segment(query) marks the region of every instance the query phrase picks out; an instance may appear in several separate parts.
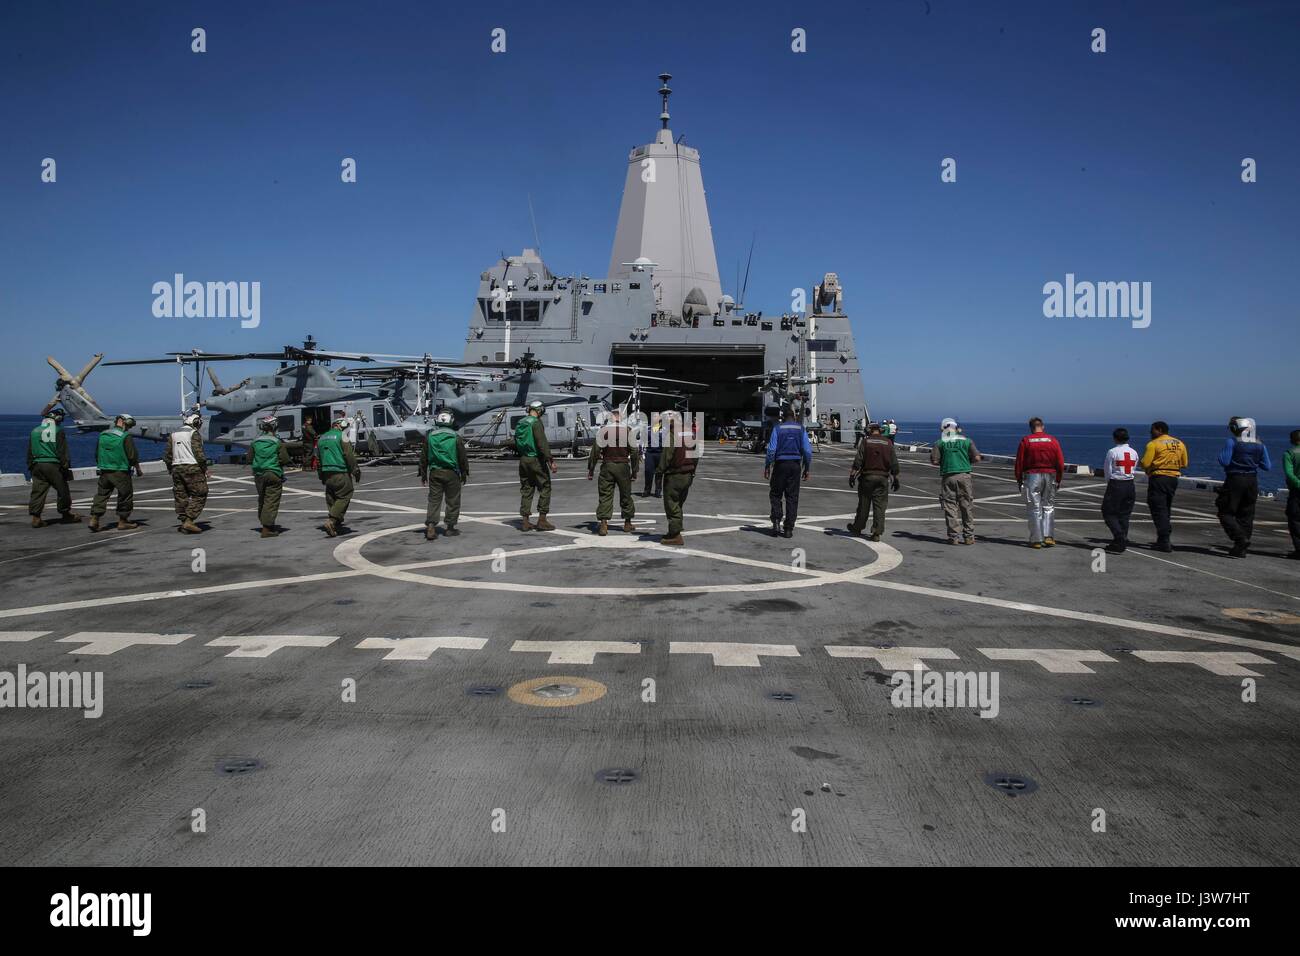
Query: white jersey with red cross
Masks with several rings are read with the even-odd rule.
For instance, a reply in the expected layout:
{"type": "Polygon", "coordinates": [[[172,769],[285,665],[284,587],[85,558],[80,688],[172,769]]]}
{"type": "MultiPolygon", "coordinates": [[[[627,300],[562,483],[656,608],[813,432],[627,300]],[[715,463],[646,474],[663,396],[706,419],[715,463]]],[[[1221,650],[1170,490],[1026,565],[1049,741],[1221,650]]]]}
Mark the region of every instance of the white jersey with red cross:
{"type": "Polygon", "coordinates": [[[1132,447],[1126,443],[1112,448],[1106,454],[1104,472],[1107,480],[1134,480],[1135,471],[1139,464],[1140,458],[1132,447]]]}

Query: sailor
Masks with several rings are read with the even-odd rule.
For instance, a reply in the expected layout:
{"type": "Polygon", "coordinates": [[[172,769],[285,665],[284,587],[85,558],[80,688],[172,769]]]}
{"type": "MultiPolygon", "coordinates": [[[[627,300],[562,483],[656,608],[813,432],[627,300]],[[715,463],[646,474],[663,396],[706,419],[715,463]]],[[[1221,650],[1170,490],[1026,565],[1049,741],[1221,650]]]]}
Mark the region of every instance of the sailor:
{"type": "Polygon", "coordinates": [[[464,441],[453,428],[453,415],[443,410],[435,415],[435,428],[429,432],[421,446],[419,473],[421,484],[428,486],[425,536],[428,541],[436,540],[438,523],[444,500],[446,505],[445,522],[445,535],[459,536],[457,526],[460,508],[462,486],[469,479],[469,463],[464,441]]]}
{"type": "Polygon", "coordinates": [[[261,525],[261,538],[276,537],[280,531],[276,521],[284,482],[284,467],[289,464],[288,450],[276,433],[277,421],[275,415],[269,415],[259,420],[260,435],[251,443],[251,467],[258,496],[258,514],[261,525]]]}
{"type": "Polygon", "coordinates": [[[184,416],[182,427],[169,434],[163,461],[172,478],[175,508],[179,524],[178,531],[190,534],[200,534],[203,529],[195,523],[204,508],[208,492],[207,480],[209,463],[205,456],[201,429],[202,419],[199,413],[192,412],[184,416]]]}
{"type": "Polygon", "coordinates": [[[1216,495],[1216,509],[1222,528],[1233,543],[1228,556],[1235,558],[1244,558],[1251,542],[1258,490],[1258,471],[1271,471],[1271,460],[1266,446],[1257,438],[1255,419],[1235,417],[1229,420],[1228,427],[1231,434],[1218,456],[1218,462],[1225,470],[1225,478],[1216,495]]]}
{"type": "Polygon", "coordinates": [[[632,519],[636,514],[631,484],[636,480],[641,461],[640,453],[632,443],[628,427],[623,423],[619,409],[613,409],[597,434],[588,456],[588,480],[592,480],[597,463],[601,463],[598,486],[597,533],[600,537],[608,534],[608,523],[612,515],[614,491],[617,486],[624,533],[634,533],[632,519]]]}
{"type": "Polygon", "coordinates": [[[1140,462],[1136,452],[1129,444],[1129,431],[1123,427],[1113,430],[1114,446],[1106,453],[1103,469],[1107,483],[1101,506],[1102,516],[1112,535],[1112,540],[1105,550],[1113,554],[1123,553],[1127,548],[1130,519],[1135,499],[1135,470],[1140,462]]]}
{"type": "Polygon", "coordinates": [[[680,414],[674,411],[664,412],[661,421],[663,426],[660,436],[660,456],[657,468],[663,478],[663,498],[668,527],[667,532],[660,540],[661,544],[678,546],[683,545],[683,508],[693,481],[701,450],[693,428],[690,436],[686,435],[680,414]]]}
{"type": "Polygon", "coordinates": [[[350,421],[345,413],[337,412],[330,429],[320,436],[317,442],[318,475],[324,486],[328,515],[323,526],[328,537],[336,537],[339,531],[347,531],[343,523],[354,489],[354,481],[359,482],[361,477],[352,444],[345,439],[344,430],[350,421]]]}
{"type": "Polygon", "coordinates": [[[314,426],[309,418],[303,417],[301,432],[302,456],[302,469],[307,470],[315,467],[314,459],[317,436],[314,426]]]}
{"type": "Polygon", "coordinates": [[[63,408],[55,408],[44,416],[40,424],[31,431],[27,452],[27,467],[31,477],[31,490],[29,505],[32,528],[40,528],[47,524],[41,516],[49,490],[53,488],[56,493],[56,501],[61,523],[78,523],[82,518],[72,511],[72,501],[68,482],[71,477],[70,461],[65,432],[60,426],[65,417],[63,408]]]}
{"type": "Polygon", "coordinates": [[[942,419],[940,438],[931,451],[930,462],[940,468],[940,501],[945,520],[948,543],[955,546],[960,541],[965,545],[974,545],[973,488],[972,465],[981,461],[982,457],[971,439],[965,436],[961,427],[952,417],[942,419]]]}
{"type": "Polygon", "coordinates": [[[1300,559],[1300,430],[1293,430],[1289,437],[1292,447],[1285,453],[1283,461],[1288,493],[1288,500],[1286,508],[1287,521],[1293,549],[1286,557],[1293,559],[1300,559]]]}
{"type": "Polygon", "coordinates": [[[1059,441],[1045,431],[1043,420],[1035,416],[1029,420],[1030,434],[1021,438],[1015,462],[1015,477],[1025,500],[1029,531],[1030,547],[1037,549],[1054,546],[1054,503],[1056,491],[1064,476],[1064,457],[1059,441]]]}
{"type": "Polygon", "coordinates": [[[868,435],[859,443],[849,476],[850,488],[857,484],[858,500],[855,518],[847,527],[853,535],[861,534],[870,515],[873,527],[867,540],[879,541],[884,531],[885,514],[890,490],[898,491],[899,464],[893,443],[884,436],[881,425],[873,423],[868,426],[868,435]]]}
{"type": "Polygon", "coordinates": [[[541,418],[545,405],[539,400],[534,400],[527,405],[528,414],[516,424],[513,435],[507,438],[505,444],[519,452],[519,462],[521,531],[532,530],[547,531],[555,529],[547,518],[550,506],[551,490],[551,475],[558,470],[551,453],[541,418]],[[535,527],[530,520],[534,491],[538,497],[538,520],[535,527]]]}
{"type": "Polygon", "coordinates": [[[133,505],[133,491],[132,470],[138,477],[143,475],[136,450],[128,430],[135,424],[134,417],[124,413],[116,416],[113,426],[99,435],[96,449],[97,491],[92,503],[89,530],[94,533],[100,530],[100,517],[106,513],[108,499],[115,491],[117,495],[116,509],[118,530],[136,529],[139,525],[129,520],[133,505]]]}
{"type": "Polygon", "coordinates": [[[662,493],[663,476],[658,467],[660,456],[660,439],[662,423],[657,413],[653,424],[648,430],[644,428],[640,429],[644,439],[644,460],[645,476],[643,497],[653,496],[660,497],[662,493]]]}
{"type": "Polygon", "coordinates": [[[793,528],[797,519],[800,479],[807,481],[810,477],[813,449],[806,429],[796,420],[794,406],[786,405],[783,409],[783,422],[772,430],[766,452],[764,476],[769,482],[770,517],[773,537],[782,536],[789,538],[793,536],[793,528]]]}
{"type": "Polygon", "coordinates": [[[1188,465],[1188,456],[1185,444],[1169,434],[1169,425],[1163,421],[1155,421],[1150,427],[1150,440],[1146,446],[1140,464],[1147,477],[1147,504],[1157,535],[1154,550],[1172,553],[1171,534],[1172,529],[1171,520],[1172,502],[1177,491],[1181,470],[1188,465]]]}

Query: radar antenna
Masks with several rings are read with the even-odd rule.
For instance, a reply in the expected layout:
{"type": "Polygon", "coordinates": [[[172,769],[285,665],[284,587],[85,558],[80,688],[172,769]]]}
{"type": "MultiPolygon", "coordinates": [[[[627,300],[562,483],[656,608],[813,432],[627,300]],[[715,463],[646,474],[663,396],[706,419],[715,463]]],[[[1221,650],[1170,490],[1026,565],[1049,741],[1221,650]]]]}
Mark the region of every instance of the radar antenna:
{"type": "Polygon", "coordinates": [[[660,118],[663,130],[668,130],[670,116],[668,108],[668,101],[672,91],[666,84],[671,78],[671,74],[664,73],[659,75],[662,84],[659,92],[662,98],[662,110],[660,118]]]}

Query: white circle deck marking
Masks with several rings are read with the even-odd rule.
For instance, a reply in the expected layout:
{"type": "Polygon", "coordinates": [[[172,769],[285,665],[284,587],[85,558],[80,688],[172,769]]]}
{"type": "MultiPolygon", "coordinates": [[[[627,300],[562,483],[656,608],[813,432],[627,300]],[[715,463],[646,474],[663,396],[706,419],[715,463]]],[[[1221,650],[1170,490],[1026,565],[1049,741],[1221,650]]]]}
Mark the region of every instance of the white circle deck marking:
{"type": "MultiPolygon", "coordinates": [[[[628,550],[637,549],[680,557],[692,557],[743,565],[794,576],[789,579],[749,583],[630,587],[558,586],[502,581],[469,581],[417,573],[418,563],[389,567],[372,562],[362,554],[362,548],[378,538],[422,528],[422,523],[392,528],[380,529],[340,543],[334,551],[335,558],[352,570],[390,579],[441,587],[560,595],[627,596],[747,592],[815,587],[831,584],[860,582],[893,569],[903,562],[901,553],[888,544],[857,538],[848,539],[865,546],[875,553],[875,561],[840,572],[830,572],[700,550],[686,546],[669,546],[620,533],[603,538],[591,534],[560,529],[550,533],[567,539],[570,543],[542,549],[526,549],[532,552],[543,550],[550,552],[596,548],[628,550]]],[[[429,562],[430,566],[491,562],[496,556],[491,553],[429,562]]],[[[740,530],[740,525],[705,533],[723,533],[740,530]]],[[[516,556],[506,551],[507,561],[516,556]]],[[[488,523],[499,523],[488,519],[476,519],[488,523]]],[[[719,515],[711,520],[728,520],[719,515]]]]}

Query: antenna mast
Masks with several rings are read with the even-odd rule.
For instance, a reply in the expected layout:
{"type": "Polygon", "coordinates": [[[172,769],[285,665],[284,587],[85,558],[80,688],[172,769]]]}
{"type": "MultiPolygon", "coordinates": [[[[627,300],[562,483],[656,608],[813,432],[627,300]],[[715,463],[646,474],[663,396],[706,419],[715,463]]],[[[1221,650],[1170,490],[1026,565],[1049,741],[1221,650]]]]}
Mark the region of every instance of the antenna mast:
{"type": "Polygon", "coordinates": [[[668,101],[672,91],[666,84],[671,78],[671,74],[664,73],[659,75],[662,84],[659,92],[662,98],[662,110],[660,118],[663,130],[667,131],[670,117],[668,107],[668,101]]]}

